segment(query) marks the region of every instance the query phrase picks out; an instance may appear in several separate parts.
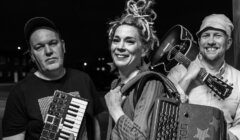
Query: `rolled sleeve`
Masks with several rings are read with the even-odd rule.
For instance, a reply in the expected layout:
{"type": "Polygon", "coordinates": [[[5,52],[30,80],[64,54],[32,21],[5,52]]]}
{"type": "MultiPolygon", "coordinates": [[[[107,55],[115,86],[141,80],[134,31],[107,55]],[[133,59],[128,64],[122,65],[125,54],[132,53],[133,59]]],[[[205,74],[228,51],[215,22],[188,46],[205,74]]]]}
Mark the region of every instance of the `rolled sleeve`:
{"type": "Polygon", "coordinates": [[[119,135],[125,139],[131,140],[135,139],[142,140],[146,139],[146,135],[145,137],[144,134],[140,131],[138,130],[140,130],[140,126],[139,126],[128,118],[126,115],[122,115],[119,119],[116,125],[117,130],[119,133],[119,135]]]}

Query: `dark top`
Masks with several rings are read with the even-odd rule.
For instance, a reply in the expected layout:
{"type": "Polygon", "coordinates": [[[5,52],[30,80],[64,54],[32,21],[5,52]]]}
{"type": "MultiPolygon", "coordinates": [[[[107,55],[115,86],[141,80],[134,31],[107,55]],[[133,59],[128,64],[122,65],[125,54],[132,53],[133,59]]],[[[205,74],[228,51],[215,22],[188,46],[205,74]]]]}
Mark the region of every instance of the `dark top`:
{"type": "Polygon", "coordinates": [[[85,116],[86,116],[86,122],[88,137],[88,139],[92,139],[94,133],[92,117],[103,110],[100,104],[98,94],[92,81],[89,76],[85,73],[75,70],[71,69],[67,69],[65,76],[58,80],[51,81],[47,81],[39,78],[32,73],[31,73],[23,80],[16,84],[16,85],[11,91],[8,97],[7,101],[4,115],[3,120],[3,137],[12,136],[20,133],[26,130],[25,139],[39,139],[43,126],[43,121],[53,96],[55,90],[59,90],[65,92],[74,92],[78,91],[80,93],[80,97],[87,99],[89,103],[85,116]]]}

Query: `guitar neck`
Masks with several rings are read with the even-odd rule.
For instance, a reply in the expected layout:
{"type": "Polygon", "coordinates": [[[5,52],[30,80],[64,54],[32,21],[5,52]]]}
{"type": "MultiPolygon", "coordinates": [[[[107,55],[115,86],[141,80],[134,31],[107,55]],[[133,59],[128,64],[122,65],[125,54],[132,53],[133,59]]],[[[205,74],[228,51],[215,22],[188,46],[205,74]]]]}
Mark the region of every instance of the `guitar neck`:
{"type": "MultiPolygon", "coordinates": [[[[188,68],[191,62],[191,60],[189,60],[186,56],[179,52],[178,52],[175,57],[175,58],[178,62],[182,64],[187,68],[188,68]]],[[[206,70],[205,69],[201,69],[199,73],[200,79],[203,83],[208,77],[208,74],[206,70]]],[[[211,76],[210,74],[209,76],[211,76]]]]}
{"type": "MultiPolygon", "coordinates": [[[[211,75],[212,74],[206,73],[208,72],[204,69],[202,67],[199,73],[199,80],[200,80],[206,84],[209,88],[213,90],[216,94],[218,96],[222,99],[224,99],[228,97],[231,93],[232,89],[232,87],[228,85],[216,77],[211,75]]],[[[190,65],[191,61],[184,55],[180,52],[178,52],[175,57],[175,61],[176,60],[180,63],[184,65],[186,68],[190,65]]]]}

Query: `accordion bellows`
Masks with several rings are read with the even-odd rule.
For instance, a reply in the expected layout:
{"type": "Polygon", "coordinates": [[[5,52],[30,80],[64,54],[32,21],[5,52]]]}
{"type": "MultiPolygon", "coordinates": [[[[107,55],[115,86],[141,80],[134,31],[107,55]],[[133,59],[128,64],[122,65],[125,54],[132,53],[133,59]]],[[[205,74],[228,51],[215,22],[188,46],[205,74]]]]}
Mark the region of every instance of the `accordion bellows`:
{"type": "Polygon", "coordinates": [[[212,107],[199,105],[180,103],[168,98],[157,99],[154,109],[153,120],[151,129],[150,140],[208,140],[226,140],[226,124],[223,113],[222,111],[216,108],[212,107]]]}

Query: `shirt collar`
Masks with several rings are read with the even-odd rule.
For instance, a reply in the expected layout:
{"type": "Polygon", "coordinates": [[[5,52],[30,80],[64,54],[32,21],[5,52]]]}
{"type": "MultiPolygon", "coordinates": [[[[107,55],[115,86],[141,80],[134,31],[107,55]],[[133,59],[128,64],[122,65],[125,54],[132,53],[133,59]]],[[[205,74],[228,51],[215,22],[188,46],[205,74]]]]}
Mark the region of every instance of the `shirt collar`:
{"type": "MultiPolygon", "coordinates": [[[[226,62],[224,61],[222,65],[216,73],[214,73],[214,75],[218,75],[222,76],[224,74],[226,67],[226,62]]],[[[205,66],[201,60],[201,56],[202,58],[201,54],[199,54],[196,59],[196,61],[198,61],[200,65],[201,63],[201,67],[202,66],[208,71],[210,71],[208,67],[206,67],[206,64],[205,66]]]]}

